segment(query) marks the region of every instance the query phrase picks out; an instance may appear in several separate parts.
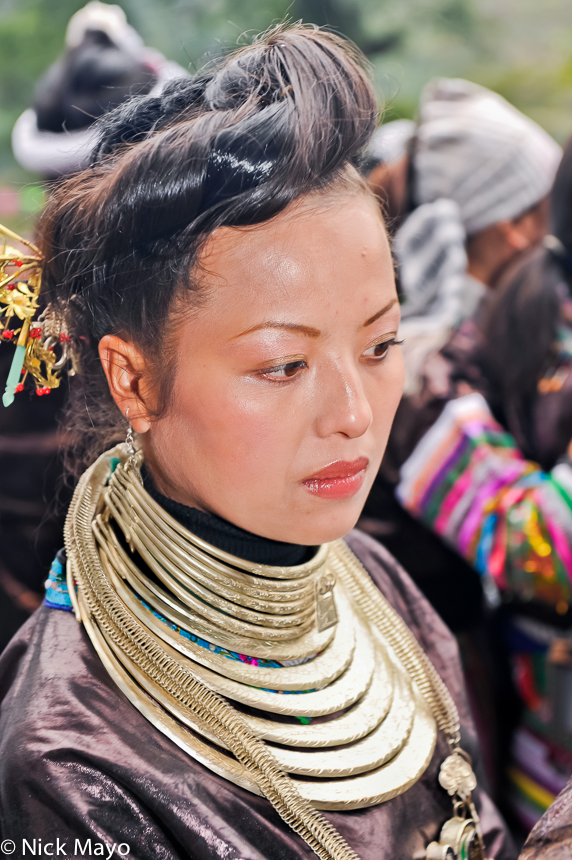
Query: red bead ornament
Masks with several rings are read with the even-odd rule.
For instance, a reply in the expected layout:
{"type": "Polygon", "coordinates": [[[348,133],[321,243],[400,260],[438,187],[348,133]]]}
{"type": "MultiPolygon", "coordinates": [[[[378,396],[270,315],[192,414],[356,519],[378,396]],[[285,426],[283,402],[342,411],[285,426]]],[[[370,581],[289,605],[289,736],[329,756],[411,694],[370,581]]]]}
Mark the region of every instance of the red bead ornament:
{"type": "Polygon", "coordinates": [[[2,333],[2,338],[7,340],[11,340],[14,335],[14,331],[13,330],[5,329],[2,333]]]}
{"type": "Polygon", "coordinates": [[[7,289],[10,291],[14,291],[16,288],[16,284],[12,284],[14,283],[7,285],[7,289]]]}
{"type": "Polygon", "coordinates": [[[38,339],[41,337],[42,333],[42,328],[40,327],[35,327],[30,330],[29,337],[33,339],[38,339]]]}
{"type": "Polygon", "coordinates": [[[16,387],[15,390],[16,393],[20,392],[24,390],[24,386],[23,383],[19,383],[16,387]]]}
{"type": "Polygon", "coordinates": [[[36,393],[39,397],[40,396],[46,395],[50,393],[50,388],[48,387],[40,387],[36,389],[36,393]]]}
{"type": "Polygon", "coordinates": [[[61,333],[59,339],[60,344],[69,343],[71,340],[70,336],[66,333],[61,333]]]}

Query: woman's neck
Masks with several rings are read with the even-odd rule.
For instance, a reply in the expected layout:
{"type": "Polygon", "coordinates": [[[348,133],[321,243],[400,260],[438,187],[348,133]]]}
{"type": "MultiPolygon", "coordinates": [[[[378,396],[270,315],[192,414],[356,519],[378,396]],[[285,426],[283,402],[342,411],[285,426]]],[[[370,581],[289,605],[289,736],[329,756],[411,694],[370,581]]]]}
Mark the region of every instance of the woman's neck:
{"type": "Polygon", "coordinates": [[[143,465],[142,474],[145,489],[154,499],[159,504],[186,529],[219,549],[244,560],[259,564],[275,566],[294,566],[309,561],[316,552],[317,547],[300,545],[265,538],[243,529],[216,515],[193,508],[172,500],[158,491],[149,471],[143,465]]]}

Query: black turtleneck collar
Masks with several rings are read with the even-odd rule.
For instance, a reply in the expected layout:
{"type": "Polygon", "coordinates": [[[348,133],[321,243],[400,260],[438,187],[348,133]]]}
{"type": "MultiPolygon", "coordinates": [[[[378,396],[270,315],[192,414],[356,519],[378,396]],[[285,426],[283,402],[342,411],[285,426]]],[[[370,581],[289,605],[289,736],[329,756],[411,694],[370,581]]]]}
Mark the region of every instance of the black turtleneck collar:
{"type": "Polygon", "coordinates": [[[141,470],[145,489],[154,500],[185,528],[203,540],[221,550],[253,563],[275,566],[293,566],[307,562],[315,555],[318,548],[277,541],[259,536],[234,525],[223,518],[184,505],[168,498],[158,491],[148,470],[143,466],[141,470]]]}

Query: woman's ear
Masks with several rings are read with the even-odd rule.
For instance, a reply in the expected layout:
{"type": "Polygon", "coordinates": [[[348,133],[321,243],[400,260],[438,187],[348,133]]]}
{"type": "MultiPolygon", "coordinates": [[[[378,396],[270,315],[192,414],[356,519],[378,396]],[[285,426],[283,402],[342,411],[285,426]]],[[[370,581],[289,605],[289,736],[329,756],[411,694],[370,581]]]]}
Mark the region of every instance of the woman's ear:
{"type": "Polygon", "coordinates": [[[498,226],[507,245],[511,249],[516,252],[520,252],[528,249],[532,243],[530,232],[527,221],[521,218],[511,220],[507,220],[499,222],[498,226]]]}
{"type": "Polygon", "coordinates": [[[518,217],[506,222],[506,236],[507,240],[515,250],[520,251],[525,250],[539,243],[549,230],[549,200],[547,196],[530,209],[518,217]]]}
{"type": "Polygon", "coordinates": [[[114,335],[106,335],[100,341],[98,346],[99,354],[112,397],[123,415],[129,414],[129,421],[135,432],[144,433],[150,429],[150,415],[149,410],[142,395],[145,387],[142,383],[147,371],[147,365],[142,354],[132,342],[127,342],[114,335]]]}

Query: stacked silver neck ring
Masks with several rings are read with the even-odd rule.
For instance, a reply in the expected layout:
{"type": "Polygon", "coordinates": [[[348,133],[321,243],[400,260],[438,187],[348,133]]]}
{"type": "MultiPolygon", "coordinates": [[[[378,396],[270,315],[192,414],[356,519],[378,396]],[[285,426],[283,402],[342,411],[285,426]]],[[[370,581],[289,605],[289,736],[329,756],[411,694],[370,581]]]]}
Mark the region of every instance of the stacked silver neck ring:
{"type": "Polygon", "coordinates": [[[468,786],[475,779],[459,744],[459,719],[453,700],[412,634],[372,582],[362,565],[341,540],[321,547],[311,562],[293,567],[258,566],[218,550],[184,528],[152,499],[141,484],[140,461],[122,445],[98,459],[80,480],[67,518],[68,584],[76,612],[113,680],[149,721],[195,759],[235,784],[266,797],[321,858],[349,859],[357,856],[316,809],[354,809],[375,805],[403,793],[421,777],[433,755],[438,727],[445,732],[453,751],[446,761],[457,820],[470,824],[474,848],[483,846],[468,786]]]}

